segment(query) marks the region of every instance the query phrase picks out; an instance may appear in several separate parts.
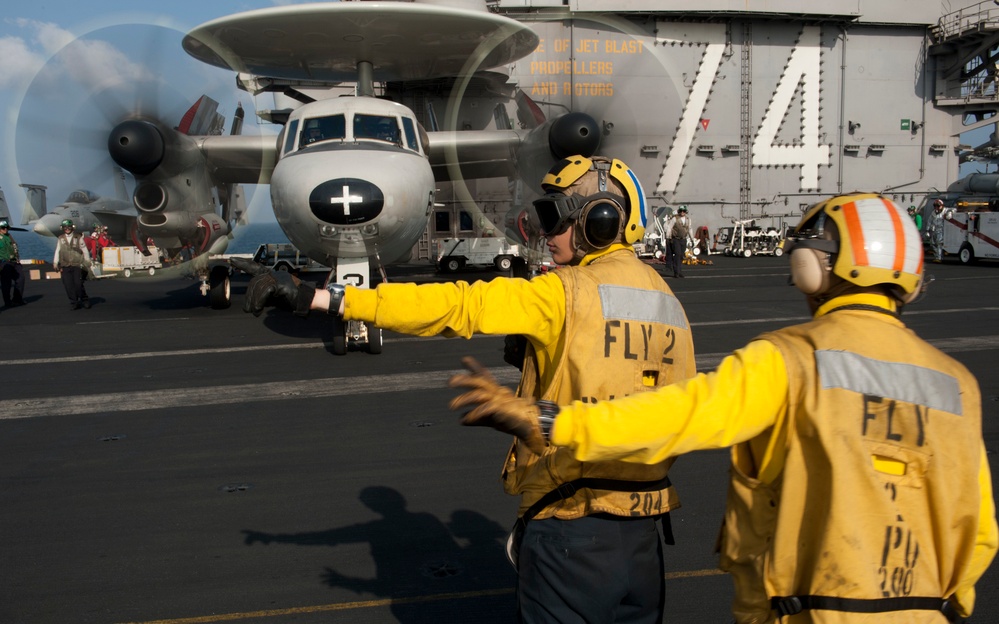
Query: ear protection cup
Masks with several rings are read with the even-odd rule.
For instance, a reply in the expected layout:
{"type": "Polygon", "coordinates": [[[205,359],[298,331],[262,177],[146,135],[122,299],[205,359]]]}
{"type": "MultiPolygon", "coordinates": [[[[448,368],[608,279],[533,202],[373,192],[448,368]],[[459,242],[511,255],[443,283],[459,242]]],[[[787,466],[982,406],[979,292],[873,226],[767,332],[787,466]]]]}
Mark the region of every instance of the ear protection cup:
{"type": "Polygon", "coordinates": [[[922,293],[922,289],[924,281],[921,274],[919,280],[917,283],[916,287],[912,292],[904,294],[900,299],[901,303],[904,305],[910,304],[919,297],[922,293]]]}
{"type": "Polygon", "coordinates": [[[790,268],[793,284],[802,292],[807,295],[814,295],[826,291],[830,285],[832,272],[828,262],[828,253],[819,250],[803,248],[793,249],[790,255],[790,268]]]}
{"type": "Polygon", "coordinates": [[[621,229],[624,218],[623,212],[620,207],[608,200],[599,200],[583,209],[579,221],[584,240],[596,250],[607,248],[613,243],[620,239],[621,229]]]}

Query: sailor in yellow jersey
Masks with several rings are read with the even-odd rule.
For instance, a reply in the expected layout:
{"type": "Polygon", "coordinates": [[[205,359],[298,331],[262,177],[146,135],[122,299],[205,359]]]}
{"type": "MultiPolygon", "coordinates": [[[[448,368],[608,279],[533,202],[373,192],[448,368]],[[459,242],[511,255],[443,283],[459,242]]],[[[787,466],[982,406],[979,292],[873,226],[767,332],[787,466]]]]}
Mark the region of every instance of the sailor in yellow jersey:
{"type": "MultiPolygon", "coordinates": [[[[372,290],[335,285],[318,290],[278,272],[262,272],[251,280],[244,309],[256,313],[275,299],[290,304],[300,315],[314,309],[411,335],[470,336],[474,334],[523,334],[528,342],[519,394],[567,406],[572,400],[597,401],[644,391],[691,377],[696,372],[690,327],[681,305],[660,275],[636,257],[632,245],[644,233],[645,197],[637,178],[620,159],[574,156],[559,162],[542,180],[546,195],[534,202],[535,216],[556,262],[564,267],[531,280],[499,278],[487,282],[430,284],[385,283],[372,290]]],[[[646,464],[577,461],[567,450],[515,443],[502,470],[505,491],[522,497],[517,526],[509,551],[518,568],[519,622],[617,622],[661,624],[664,604],[664,564],[658,525],[672,544],[667,515],[680,504],[668,475],[671,459],[646,464]]]]}
{"type": "Polygon", "coordinates": [[[463,424],[488,425],[532,442],[570,449],[579,461],[619,460],[654,463],[695,450],[731,447],[731,477],[720,552],[720,567],[731,574],[735,583],[734,616],[739,623],[867,622],[908,623],[943,622],[972,614],[976,583],[997,553],[997,528],[990,473],[982,436],[980,394],[977,382],[964,366],[922,340],[902,324],[898,313],[920,293],[923,274],[922,244],[912,220],[895,203],[874,194],[855,194],[826,200],[810,208],[789,239],[792,281],[807,296],[813,321],[762,335],[728,357],[712,372],[656,391],[594,404],[578,402],[563,408],[514,396],[471,359],[465,363],[472,372],[454,377],[451,384],[469,390],[452,402],[453,409],[466,410],[463,424]]]}

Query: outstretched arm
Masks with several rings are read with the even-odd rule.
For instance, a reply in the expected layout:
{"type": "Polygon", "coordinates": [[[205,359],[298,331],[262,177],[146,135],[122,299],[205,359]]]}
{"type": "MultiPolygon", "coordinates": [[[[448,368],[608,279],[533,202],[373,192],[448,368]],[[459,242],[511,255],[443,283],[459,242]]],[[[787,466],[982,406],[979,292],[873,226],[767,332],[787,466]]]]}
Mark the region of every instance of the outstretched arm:
{"type": "MultiPolygon", "coordinates": [[[[670,386],[613,400],[589,404],[576,401],[558,411],[550,430],[550,443],[570,449],[579,461],[621,460],[638,463],[655,464],[669,457],[697,450],[727,447],[753,438],[778,423],[786,415],[788,386],[784,360],[774,345],[766,341],[755,341],[724,359],[716,370],[670,386]]],[[[522,398],[501,402],[491,401],[488,390],[493,382],[483,377],[478,368],[466,365],[471,372],[451,378],[451,386],[468,389],[467,393],[452,401],[452,409],[474,408],[463,419],[463,424],[484,424],[528,441],[524,432],[533,429],[524,422],[541,415],[534,401],[522,398]],[[517,422],[515,427],[504,423],[517,422]]]]}

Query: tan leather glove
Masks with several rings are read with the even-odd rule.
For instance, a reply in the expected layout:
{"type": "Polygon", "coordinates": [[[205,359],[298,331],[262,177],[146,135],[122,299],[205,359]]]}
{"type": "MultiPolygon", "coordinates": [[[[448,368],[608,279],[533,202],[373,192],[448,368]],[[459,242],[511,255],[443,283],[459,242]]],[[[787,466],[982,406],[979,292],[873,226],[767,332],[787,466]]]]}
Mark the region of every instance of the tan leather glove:
{"type": "Polygon", "coordinates": [[[530,450],[537,454],[542,454],[546,446],[539,423],[540,409],[534,401],[517,396],[508,388],[499,384],[486,368],[473,357],[464,357],[462,363],[469,372],[456,374],[449,381],[449,386],[468,390],[451,401],[449,407],[453,410],[460,410],[470,407],[474,408],[462,416],[461,423],[467,426],[487,426],[502,432],[514,435],[526,444],[530,450]]]}

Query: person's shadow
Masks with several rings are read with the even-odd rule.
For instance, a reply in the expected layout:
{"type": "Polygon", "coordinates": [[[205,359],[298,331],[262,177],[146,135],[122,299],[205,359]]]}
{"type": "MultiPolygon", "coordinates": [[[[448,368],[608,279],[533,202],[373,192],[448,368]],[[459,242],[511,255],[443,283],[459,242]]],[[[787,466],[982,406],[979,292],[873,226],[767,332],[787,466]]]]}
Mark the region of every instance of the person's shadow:
{"type": "Polygon", "coordinates": [[[316,532],[277,534],[244,530],[246,544],[288,543],[304,546],[332,546],[355,543],[368,543],[376,571],[373,578],[354,576],[337,567],[326,567],[321,576],[324,583],[332,587],[341,587],[360,594],[371,594],[391,600],[391,610],[398,622],[406,624],[473,621],[480,622],[509,622],[515,619],[515,575],[504,554],[505,531],[499,525],[474,511],[460,510],[453,513],[450,528],[432,514],[411,512],[406,509],[406,500],[397,490],[382,486],[369,486],[360,491],[359,500],[381,517],[367,522],[316,532]],[[456,541],[455,536],[468,544],[464,547],[456,541]]]}

